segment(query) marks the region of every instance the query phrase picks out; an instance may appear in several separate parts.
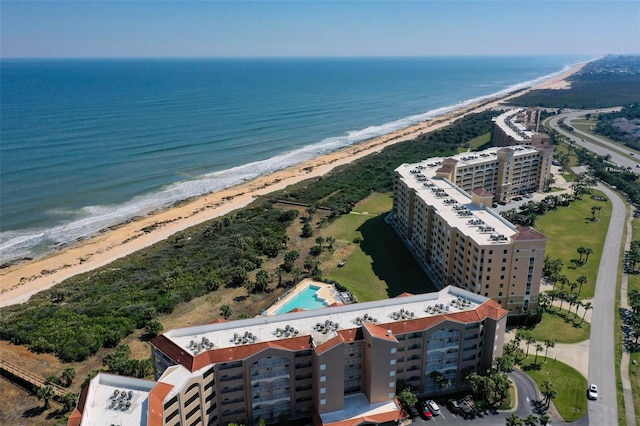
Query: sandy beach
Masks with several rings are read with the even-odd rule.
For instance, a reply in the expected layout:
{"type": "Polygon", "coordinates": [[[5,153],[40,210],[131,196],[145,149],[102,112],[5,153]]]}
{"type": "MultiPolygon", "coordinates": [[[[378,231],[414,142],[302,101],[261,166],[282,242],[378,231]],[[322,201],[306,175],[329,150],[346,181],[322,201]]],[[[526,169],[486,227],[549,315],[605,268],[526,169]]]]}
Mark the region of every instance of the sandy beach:
{"type": "MultiPolygon", "coordinates": [[[[156,212],[105,231],[98,235],[62,249],[44,258],[18,263],[5,268],[0,273],[0,307],[25,302],[34,294],[57,284],[72,276],[92,270],[165,239],[175,233],[245,206],[256,198],[286,187],[302,180],[323,175],[335,168],[399,142],[415,138],[421,134],[439,129],[467,114],[497,107],[507,99],[524,94],[532,89],[525,89],[503,97],[468,106],[407,128],[313,159],[309,161],[212,194],[205,195],[162,211],[156,212]]],[[[538,89],[561,89],[570,87],[565,79],[585,66],[583,62],[568,71],[533,88],[538,89]]]]}

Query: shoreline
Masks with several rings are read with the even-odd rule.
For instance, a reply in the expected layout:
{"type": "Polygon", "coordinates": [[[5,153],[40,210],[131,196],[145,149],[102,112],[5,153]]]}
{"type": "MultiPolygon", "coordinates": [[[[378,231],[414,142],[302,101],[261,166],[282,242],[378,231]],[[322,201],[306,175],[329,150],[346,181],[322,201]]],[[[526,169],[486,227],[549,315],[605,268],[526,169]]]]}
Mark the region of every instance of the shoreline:
{"type": "Polygon", "coordinates": [[[248,205],[255,199],[303,180],[321,176],[336,168],[400,142],[413,139],[425,133],[440,129],[469,114],[495,108],[507,100],[536,89],[553,89],[560,90],[567,87],[566,79],[581,69],[587,62],[583,62],[572,67],[565,72],[535,86],[514,91],[500,97],[487,99],[459,108],[434,118],[312,159],[304,162],[236,185],[229,188],[174,203],[172,206],[124,222],[105,229],[90,238],[75,241],[44,257],[31,260],[20,260],[0,270],[0,307],[26,302],[32,295],[49,288],[73,276],[96,269],[167,238],[176,233],[211,219],[221,216],[248,205]]]}

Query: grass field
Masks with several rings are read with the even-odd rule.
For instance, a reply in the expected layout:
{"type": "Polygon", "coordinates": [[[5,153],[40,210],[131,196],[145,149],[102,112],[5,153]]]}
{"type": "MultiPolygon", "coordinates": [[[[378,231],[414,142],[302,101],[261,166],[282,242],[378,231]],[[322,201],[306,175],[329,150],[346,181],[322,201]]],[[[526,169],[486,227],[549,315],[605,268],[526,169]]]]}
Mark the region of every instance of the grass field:
{"type": "Polygon", "coordinates": [[[561,312],[545,312],[540,323],[536,324],[534,328],[528,329],[529,334],[537,341],[543,342],[548,339],[552,339],[559,343],[575,343],[583,341],[589,338],[590,334],[590,324],[586,321],[582,323],[580,317],[576,318],[574,314],[563,309],[561,312]]]}
{"type": "MultiPolygon", "coordinates": [[[[479,150],[484,149],[485,145],[489,144],[491,137],[491,133],[489,132],[475,138],[468,142],[469,147],[472,150],[479,150]]],[[[458,147],[458,153],[467,152],[468,148],[464,147],[458,147]]]]}
{"type": "Polygon", "coordinates": [[[349,289],[361,302],[394,297],[404,292],[417,294],[435,291],[434,287],[400,239],[390,226],[384,222],[384,216],[392,209],[392,198],[390,194],[374,194],[356,205],[351,214],[343,216],[322,230],[322,235],[335,237],[337,250],[346,262],[343,267],[338,267],[336,258],[329,259],[329,265],[323,265],[324,277],[328,280],[336,281],[349,289]],[[353,243],[355,238],[361,239],[360,243],[353,243]]]}
{"type": "Polygon", "coordinates": [[[551,381],[557,393],[556,398],[552,400],[556,408],[565,421],[569,422],[577,420],[585,414],[587,409],[587,400],[586,395],[587,381],[578,371],[567,365],[549,358],[545,361],[541,361],[542,357],[538,356],[538,360],[537,365],[533,363],[535,357],[531,355],[522,363],[522,368],[533,378],[539,389],[545,380],[551,381]]]}
{"type": "MultiPolygon", "coordinates": [[[[582,200],[576,200],[568,207],[561,207],[536,219],[536,228],[548,237],[546,254],[554,258],[562,259],[564,263],[563,273],[573,282],[581,275],[587,276],[588,281],[581,289],[580,299],[593,297],[596,279],[605,239],[609,224],[611,211],[611,205],[609,201],[604,202],[591,199],[591,195],[585,194],[582,200]],[[591,248],[594,252],[589,256],[587,264],[577,267],[571,262],[580,258],[577,249],[581,246],[591,248]],[[601,208],[599,222],[591,222],[591,210],[593,206],[601,208]]],[[[601,192],[595,190],[592,194],[604,196],[601,192]]]]}

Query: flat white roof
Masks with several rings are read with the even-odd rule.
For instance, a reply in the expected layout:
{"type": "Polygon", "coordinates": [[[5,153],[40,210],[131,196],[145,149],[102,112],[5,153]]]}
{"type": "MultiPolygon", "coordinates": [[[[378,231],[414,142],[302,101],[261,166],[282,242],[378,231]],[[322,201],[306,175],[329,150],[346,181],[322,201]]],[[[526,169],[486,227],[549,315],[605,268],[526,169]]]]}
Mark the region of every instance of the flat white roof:
{"type": "Polygon", "coordinates": [[[537,132],[527,129],[526,123],[516,123],[514,120],[518,114],[525,112],[525,109],[519,109],[515,110],[510,110],[493,119],[505,133],[517,141],[523,141],[530,140],[537,132]]]}
{"type": "Polygon", "coordinates": [[[474,310],[489,299],[456,287],[448,286],[437,292],[405,297],[400,297],[369,302],[323,308],[306,311],[259,317],[248,319],[170,330],[163,335],[194,355],[202,351],[240,346],[246,344],[281,340],[290,337],[311,335],[316,346],[336,336],[336,330],[359,328],[364,320],[380,325],[390,323],[457,312],[474,310]]]}
{"type": "MultiPolygon", "coordinates": [[[[471,195],[447,179],[435,177],[435,173],[442,165],[443,158],[432,158],[416,164],[404,164],[396,169],[408,186],[416,191],[417,195],[427,204],[433,207],[441,217],[445,218],[450,227],[459,229],[461,233],[472,239],[479,245],[502,245],[511,243],[509,237],[516,233],[516,227],[498,214],[489,206],[480,206],[472,203],[471,195]]],[[[458,160],[457,168],[480,163],[489,163],[497,159],[497,148],[491,148],[480,152],[459,154],[451,158],[458,160]]],[[[536,149],[522,146],[510,147],[515,150],[515,155],[525,155],[535,153],[536,149]]]]}
{"type": "Polygon", "coordinates": [[[81,425],[100,425],[139,426],[148,424],[148,415],[149,393],[156,384],[156,382],[115,375],[100,373],[90,383],[81,421],[81,425]]]}

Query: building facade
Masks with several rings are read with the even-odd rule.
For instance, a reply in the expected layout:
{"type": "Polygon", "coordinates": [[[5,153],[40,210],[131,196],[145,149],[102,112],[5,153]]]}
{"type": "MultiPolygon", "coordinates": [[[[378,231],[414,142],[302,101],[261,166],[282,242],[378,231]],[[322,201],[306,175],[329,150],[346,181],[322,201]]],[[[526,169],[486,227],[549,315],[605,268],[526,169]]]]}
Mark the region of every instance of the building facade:
{"type": "Polygon", "coordinates": [[[507,148],[494,148],[474,154],[464,153],[451,158],[432,158],[417,164],[404,164],[396,169],[392,221],[396,230],[438,286],[453,285],[493,299],[513,315],[537,311],[538,297],[546,246],[546,237],[531,227],[516,227],[490,209],[495,196],[492,190],[509,194],[537,187],[545,168],[547,150],[529,147],[511,147],[507,148]],[[504,180],[505,175],[516,176],[520,179],[504,180]],[[521,165],[516,167],[516,157],[521,165]]]}
{"type": "MultiPolygon", "coordinates": [[[[491,299],[454,287],[447,287],[438,292],[420,295],[404,294],[392,299],[347,305],[337,305],[326,308],[212,324],[168,331],[152,341],[154,365],[158,381],[148,393],[147,425],[224,425],[231,423],[255,424],[261,419],[273,424],[280,419],[311,418],[316,425],[341,425],[378,424],[399,420],[403,415],[396,397],[397,387],[410,386],[417,395],[432,395],[466,389],[465,377],[472,372],[485,371],[502,351],[507,312],[491,299]],[[435,383],[440,374],[452,384],[443,390],[435,383]]],[[[103,398],[98,398],[102,406],[80,404],[68,424],[103,424],[83,421],[94,412],[105,410],[103,398]]],[[[92,393],[100,387],[92,383],[92,393]]],[[[91,395],[83,401],[94,400],[91,395]]],[[[103,392],[107,396],[112,389],[103,392]]]]}
{"type": "Polygon", "coordinates": [[[519,145],[524,146],[535,146],[548,145],[550,140],[547,134],[539,132],[540,108],[521,108],[509,110],[493,119],[491,141],[494,146],[502,147],[519,145]]]}

